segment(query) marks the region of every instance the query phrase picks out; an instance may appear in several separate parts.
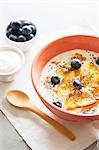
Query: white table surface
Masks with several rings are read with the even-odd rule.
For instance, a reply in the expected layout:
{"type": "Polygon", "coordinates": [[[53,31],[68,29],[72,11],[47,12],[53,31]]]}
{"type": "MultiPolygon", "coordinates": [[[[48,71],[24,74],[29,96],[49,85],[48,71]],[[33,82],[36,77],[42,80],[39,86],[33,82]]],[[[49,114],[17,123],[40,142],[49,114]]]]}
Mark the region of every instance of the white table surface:
{"type": "MultiPolygon", "coordinates": [[[[78,25],[85,28],[89,26],[90,30],[92,28],[96,30],[98,32],[99,21],[98,20],[98,4],[97,2],[73,3],[69,2],[65,2],[61,3],[62,2],[57,2],[51,3],[47,1],[48,2],[37,2],[27,3],[29,2],[21,3],[14,2],[6,3],[0,3],[0,18],[1,22],[0,27],[0,32],[2,32],[6,25],[7,24],[12,20],[23,19],[31,20],[32,21],[37,25],[38,29],[38,36],[42,34],[49,35],[47,34],[52,34],[59,31],[64,30],[71,26],[76,25],[78,25]]],[[[15,139],[16,143],[18,140],[17,133],[15,133],[14,136],[16,135],[17,138],[15,139]]],[[[2,44],[2,37],[0,37],[0,44],[2,44]]],[[[3,139],[3,133],[0,132],[0,135],[3,139]]],[[[94,150],[94,147],[92,146],[89,150],[94,150]]],[[[6,148],[0,149],[1,150],[7,150],[7,145],[6,148]]],[[[4,122],[2,118],[1,116],[0,119],[3,123],[4,122]]],[[[9,134],[7,131],[8,135],[5,135],[5,139],[9,134]]],[[[24,148],[26,150],[27,148],[28,147],[24,148]]],[[[3,127],[2,130],[4,130],[3,127]]],[[[22,146],[17,147],[18,148],[22,146]]],[[[13,132],[12,130],[11,133],[13,132]]],[[[1,148],[1,144],[0,146],[1,148]]]]}

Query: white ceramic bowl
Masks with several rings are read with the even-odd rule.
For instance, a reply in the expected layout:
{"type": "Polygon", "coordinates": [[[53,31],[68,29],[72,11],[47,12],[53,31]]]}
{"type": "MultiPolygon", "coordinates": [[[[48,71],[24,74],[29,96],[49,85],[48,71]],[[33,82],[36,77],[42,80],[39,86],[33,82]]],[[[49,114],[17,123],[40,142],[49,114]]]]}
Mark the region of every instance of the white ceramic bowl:
{"type": "MultiPolygon", "coordinates": [[[[7,25],[5,29],[4,28],[4,33],[3,33],[5,40],[6,38],[7,43],[13,46],[17,47],[23,51],[23,52],[27,52],[28,51],[32,48],[33,44],[35,41],[37,36],[37,31],[35,36],[33,36],[35,37],[29,40],[24,42],[16,42],[9,39],[6,35],[6,31],[7,25]]],[[[37,30],[37,29],[36,28],[36,30],[37,30]]]]}
{"type": "Polygon", "coordinates": [[[28,41],[22,42],[16,42],[9,39],[6,35],[5,33],[6,42],[7,40],[8,44],[9,44],[18,48],[21,50],[23,51],[21,52],[25,52],[29,51],[32,47],[35,40],[35,37],[32,39],[28,41]]]}
{"type": "MultiPolygon", "coordinates": [[[[4,51],[9,52],[9,51],[13,52],[17,54],[18,57],[19,55],[20,63],[20,64],[10,72],[5,71],[7,72],[6,73],[0,72],[0,81],[5,82],[9,82],[14,80],[17,74],[22,68],[25,62],[25,57],[23,52],[18,48],[13,46],[7,45],[3,46],[0,46],[0,51],[4,51]]],[[[5,63],[4,65],[6,65],[5,63]]]]}

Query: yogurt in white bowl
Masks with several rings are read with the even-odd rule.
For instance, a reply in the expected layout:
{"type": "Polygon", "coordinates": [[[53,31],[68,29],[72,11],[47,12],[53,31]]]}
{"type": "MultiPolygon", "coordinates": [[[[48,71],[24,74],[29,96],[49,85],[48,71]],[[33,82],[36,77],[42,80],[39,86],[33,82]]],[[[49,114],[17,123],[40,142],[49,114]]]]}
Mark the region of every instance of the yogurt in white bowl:
{"type": "Polygon", "coordinates": [[[25,58],[23,52],[18,48],[11,46],[0,46],[0,81],[6,82],[13,81],[15,77],[15,76],[23,66],[25,61],[25,58]]]}

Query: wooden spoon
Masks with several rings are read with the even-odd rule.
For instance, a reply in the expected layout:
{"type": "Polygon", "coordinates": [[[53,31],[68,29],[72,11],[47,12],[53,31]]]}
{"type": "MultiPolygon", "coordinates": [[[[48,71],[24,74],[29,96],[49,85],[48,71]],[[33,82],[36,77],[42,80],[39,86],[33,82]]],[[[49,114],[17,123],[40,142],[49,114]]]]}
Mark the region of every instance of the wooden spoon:
{"type": "Polygon", "coordinates": [[[33,112],[39,116],[50,124],[58,130],[67,137],[71,140],[75,140],[76,137],[75,136],[71,131],[56,121],[44,113],[31,103],[31,101],[27,95],[27,94],[21,91],[16,90],[12,90],[8,92],[7,95],[7,99],[9,102],[11,104],[19,108],[22,108],[33,112]]]}

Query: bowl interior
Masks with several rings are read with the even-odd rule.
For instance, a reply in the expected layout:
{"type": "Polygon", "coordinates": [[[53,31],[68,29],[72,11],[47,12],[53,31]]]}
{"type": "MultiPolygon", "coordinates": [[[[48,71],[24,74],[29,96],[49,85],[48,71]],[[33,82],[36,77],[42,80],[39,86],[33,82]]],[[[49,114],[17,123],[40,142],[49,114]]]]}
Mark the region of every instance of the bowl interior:
{"type": "Polygon", "coordinates": [[[35,58],[33,62],[32,69],[32,77],[34,82],[36,86],[37,88],[38,86],[38,85],[40,74],[42,71],[44,67],[50,59],[51,59],[57,55],[64,52],[74,49],[82,49],[94,51],[99,53],[99,38],[88,36],[79,35],[77,36],[71,36],[62,38],[55,41],[49,44],[40,51],[35,58]]]}
{"type": "Polygon", "coordinates": [[[93,51],[99,53],[99,39],[95,37],[82,35],[75,35],[77,36],[72,36],[64,37],[53,42],[49,44],[40,51],[35,58],[33,62],[32,69],[32,78],[33,84],[36,90],[40,97],[43,97],[42,93],[43,92],[39,90],[39,81],[40,75],[44,67],[50,59],[61,53],[74,49],[80,49],[84,50],[82,49],[93,51]]]}

